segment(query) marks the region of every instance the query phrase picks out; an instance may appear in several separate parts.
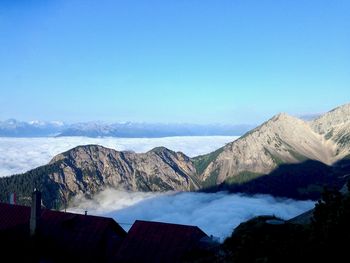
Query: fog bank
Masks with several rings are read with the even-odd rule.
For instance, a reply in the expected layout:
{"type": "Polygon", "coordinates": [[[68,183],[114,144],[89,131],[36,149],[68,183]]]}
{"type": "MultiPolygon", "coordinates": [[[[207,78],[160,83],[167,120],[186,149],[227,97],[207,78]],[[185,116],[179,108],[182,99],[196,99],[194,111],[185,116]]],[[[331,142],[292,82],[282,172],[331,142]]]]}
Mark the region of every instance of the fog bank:
{"type": "Polygon", "coordinates": [[[280,199],[267,195],[261,195],[247,196],[240,194],[229,194],[225,192],[211,193],[201,193],[185,192],[177,193],[173,192],[163,193],[144,193],[138,192],[134,193],[108,189],[95,196],[94,200],[88,200],[84,198],[80,198],[76,200],[76,205],[69,210],[81,213],[87,210],[89,214],[101,215],[113,218],[122,225],[124,229],[128,230],[133,222],[138,219],[200,226],[199,227],[209,235],[220,237],[221,240],[230,235],[233,229],[241,223],[255,216],[262,215],[275,215],[284,219],[288,219],[300,214],[314,207],[314,202],[310,201],[299,201],[288,199],[280,199]]]}

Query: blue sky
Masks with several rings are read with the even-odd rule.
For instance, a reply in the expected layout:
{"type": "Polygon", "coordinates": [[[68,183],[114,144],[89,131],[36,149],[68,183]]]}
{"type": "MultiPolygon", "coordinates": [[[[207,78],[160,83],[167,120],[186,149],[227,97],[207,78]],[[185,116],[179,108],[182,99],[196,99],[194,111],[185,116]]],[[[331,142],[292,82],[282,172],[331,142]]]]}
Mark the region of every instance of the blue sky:
{"type": "Polygon", "coordinates": [[[118,121],[215,123],[258,123],[281,111],[296,114],[323,112],[350,101],[350,1],[297,1],[198,0],[126,1],[101,0],[97,1],[73,0],[50,1],[32,0],[25,1],[1,0],[0,8],[0,119],[15,118],[22,120],[61,120],[70,122],[96,120],[111,122],[118,121]]]}

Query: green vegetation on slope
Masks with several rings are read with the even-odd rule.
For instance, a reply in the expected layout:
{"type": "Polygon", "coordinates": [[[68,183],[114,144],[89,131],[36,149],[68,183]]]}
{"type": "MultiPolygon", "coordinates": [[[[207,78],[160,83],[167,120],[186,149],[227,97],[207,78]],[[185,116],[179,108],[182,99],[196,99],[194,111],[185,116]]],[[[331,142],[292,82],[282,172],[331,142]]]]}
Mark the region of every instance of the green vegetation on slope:
{"type": "Polygon", "coordinates": [[[297,161],[302,162],[303,162],[309,159],[310,158],[308,158],[301,154],[297,152],[292,150],[288,150],[288,151],[297,161]]]}
{"type": "Polygon", "coordinates": [[[281,165],[285,162],[283,160],[276,156],[270,153],[270,151],[264,147],[264,149],[265,155],[270,156],[270,157],[276,165],[277,166],[281,165]]]}
{"type": "Polygon", "coordinates": [[[62,205],[59,196],[59,185],[55,183],[46,175],[58,172],[59,174],[61,161],[59,161],[51,165],[47,165],[39,167],[35,169],[31,170],[24,174],[12,175],[14,176],[0,178],[0,202],[7,202],[9,197],[10,193],[16,193],[17,199],[18,204],[30,205],[31,201],[31,194],[35,188],[42,192],[43,202],[44,206],[48,208],[54,208],[58,207],[62,205]]]}
{"type": "Polygon", "coordinates": [[[201,155],[193,158],[191,159],[196,169],[196,171],[197,175],[201,175],[211,162],[215,160],[218,156],[219,154],[223,152],[224,148],[223,147],[211,153],[205,155],[201,155]]]}
{"type": "Polygon", "coordinates": [[[205,188],[212,187],[217,185],[217,181],[218,175],[219,173],[217,169],[213,171],[206,179],[202,184],[203,187],[205,188]]]}
{"type": "Polygon", "coordinates": [[[340,189],[350,177],[350,160],[344,160],[339,164],[332,166],[327,166],[327,165],[317,161],[309,160],[305,162],[293,164],[285,164],[278,166],[275,170],[268,174],[256,175],[250,173],[241,175],[236,178],[232,177],[228,180],[220,184],[202,189],[206,192],[224,191],[237,192],[249,194],[255,194],[259,193],[264,194],[269,194],[274,196],[291,198],[301,200],[305,200],[310,199],[315,200],[319,199],[324,186],[331,186],[340,189]]]}
{"type": "Polygon", "coordinates": [[[243,171],[236,175],[228,178],[225,181],[225,183],[230,184],[242,184],[248,182],[257,178],[263,175],[264,174],[258,173],[256,173],[248,171],[243,171]]]}

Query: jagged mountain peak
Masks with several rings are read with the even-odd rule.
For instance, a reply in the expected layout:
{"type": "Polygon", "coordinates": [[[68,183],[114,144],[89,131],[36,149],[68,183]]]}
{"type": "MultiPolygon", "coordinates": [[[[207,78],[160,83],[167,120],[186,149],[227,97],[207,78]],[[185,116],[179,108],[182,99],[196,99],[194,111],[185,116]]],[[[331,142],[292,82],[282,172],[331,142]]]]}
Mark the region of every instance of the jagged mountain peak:
{"type": "Polygon", "coordinates": [[[325,134],[336,128],[341,125],[350,123],[350,102],[349,104],[345,104],[330,111],[326,113],[310,123],[311,127],[317,132],[321,134],[325,134]]]}
{"type": "Polygon", "coordinates": [[[264,123],[266,125],[272,124],[283,125],[283,124],[288,125],[297,123],[298,124],[306,125],[306,123],[305,121],[301,119],[283,112],[274,116],[264,123]]]}
{"type": "MultiPolygon", "coordinates": [[[[290,115],[286,113],[279,113],[249,132],[244,135],[239,139],[250,137],[257,137],[260,141],[264,134],[271,136],[278,134],[278,137],[284,137],[288,140],[288,137],[293,137],[296,135],[301,135],[306,130],[311,131],[310,125],[305,121],[296,117],[290,115]]],[[[235,141],[230,144],[237,142],[235,141]]]]}
{"type": "Polygon", "coordinates": [[[81,158],[84,156],[94,154],[94,155],[102,153],[106,154],[109,152],[118,153],[118,151],[99,145],[93,144],[90,144],[86,145],[80,145],[73,148],[67,151],[57,155],[53,157],[49,163],[50,164],[51,164],[60,160],[66,159],[69,158],[73,158],[73,159],[77,157],[81,158]]]}
{"type": "Polygon", "coordinates": [[[320,161],[324,163],[330,164],[334,161],[335,149],[334,143],[328,141],[321,135],[317,133],[310,127],[309,123],[296,117],[291,116],[285,113],[281,113],[276,115],[261,125],[235,141],[226,145],[220,153],[215,156],[211,162],[207,162],[201,176],[202,180],[213,180],[213,175],[218,184],[230,178],[231,181],[234,176],[241,176],[248,173],[250,177],[259,174],[265,174],[270,172],[282,163],[296,163],[304,161],[308,159],[320,161]]]}
{"type": "Polygon", "coordinates": [[[350,151],[350,104],[346,104],[330,111],[312,122],[308,122],[284,113],[277,114],[267,121],[244,135],[235,141],[228,144],[220,150],[203,156],[194,160],[199,168],[200,178],[205,181],[214,181],[218,184],[228,180],[236,182],[271,172],[281,164],[299,163],[308,160],[314,160],[330,165],[348,156],[350,151]],[[199,160],[204,160],[201,164],[199,160]]]}
{"type": "Polygon", "coordinates": [[[313,129],[316,132],[323,135],[326,140],[334,142],[337,146],[336,153],[336,158],[340,159],[349,155],[350,151],[350,104],[345,104],[328,112],[319,118],[310,123],[310,125],[313,129]]]}
{"type": "Polygon", "coordinates": [[[166,153],[164,152],[169,153],[175,153],[175,152],[163,146],[158,146],[160,147],[156,147],[152,149],[149,151],[147,152],[150,153],[166,153]]]}
{"type": "Polygon", "coordinates": [[[281,121],[294,119],[296,118],[284,112],[280,112],[282,113],[279,113],[273,116],[270,120],[279,121],[281,121]]]}
{"type": "Polygon", "coordinates": [[[198,184],[190,177],[195,174],[195,169],[189,157],[182,154],[174,152],[164,147],[158,147],[146,153],[138,153],[127,151],[118,151],[98,145],[84,145],[78,146],[70,150],[55,156],[48,165],[40,168],[49,171],[46,175],[51,182],[60,186],[59,195],[69,194],[73,196],[79,194],[89,195],[94,194],[107,187],[120,188],[133,191],[166,191],[173,190],[177,191],[182,190],[186,191],[198,189],[198,184]]]}
{"type": "Polygon", "coordinates": [[[336,112],[340,112],[348,114],[350,110],[350,103],[345,103],[347,104],[344,104],[333,109],[329,111],[329,113],[336,112]]]}

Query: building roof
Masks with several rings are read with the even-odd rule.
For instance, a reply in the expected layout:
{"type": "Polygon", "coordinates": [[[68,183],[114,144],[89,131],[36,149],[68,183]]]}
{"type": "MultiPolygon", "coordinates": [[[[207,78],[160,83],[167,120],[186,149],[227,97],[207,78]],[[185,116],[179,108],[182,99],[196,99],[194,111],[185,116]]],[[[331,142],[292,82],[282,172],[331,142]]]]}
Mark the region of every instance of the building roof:
{"type": "MultiPolygon", "coordinates": [[[[124,236],[127,234],[120,225],[111,218],[98,216],[86,215],[43,209],[42,208],[40,221],[42,230],[57,232],[58,228],[62,230],[66,229],[73,233],[74,232],[77,237],[82,237],[83,233],[85,233],[85,239],[89,236],[99,237],[107,228],[112,228],[117,233],[124,236]]],[[[4,203],[0,203],[0,230],[6,230],[23,225],[29,225],[31,208],[26,206],[8,204],[4,203]]]]}
{"type": "Polygon", "coordinates": [[[117,253],[116,258],[116,262],[176,262],[181,261],[182,256],[183,256],[192,249],[197,247],[202,239],[208,237],[201,229],[196,226],[190,226],[157,222],[141,221],[137,220],[130,229],[127,236],[124,240],[117,253]]]}
{"type": "MultiPolygon", "coordinates": [[[[113,219],[104,217],[61,212],[42,209],[39,224],[37,237],[39,241],[40,254],[44,258],[62,263],[67,260],[89,262],[102,262],[106,261],[121,262],[179,262],[192,251],[199,248],[203,248],[203,244],[208,243],[208,237],[198,226],[192,226],[157,222],[141,221],[137,220],[127,234],[113,219]]],[[[24,257],[31,252],[30,248],[31,241],[29,227],[31,208],[24,206],[0,203],[0,241],[11,242],[10,247],[20,247],[27,252],[22,255],[24,257]]]]}
{"type": "MultiPolygon", "coordinates": [[[[114,249],[113,253],[117,250],[120,244],[126,235],[126,232],[111,218],[54,211],[46,209],[42,209],[38,230],[38,236],[43,244],[48,247],[55,248],[63,253],[86,257],[106,254],[108,249],[114,249]]],[[[29,240],[29,226],[31,209],[30,207],[0,203],[0,234],[8,240],[10,239],[14,242],[18,241],[29,240]]]]}
{"type": "Polygon", "coordinates": [[[2,203],[0,203],[0,232],[3,231],[12,229],[17,228],[22,225],[28,225],[28,234],[29,232],[29,222],[31,210],[30,207],[23,206],[17,205],[13,205],[2,203]]]}

